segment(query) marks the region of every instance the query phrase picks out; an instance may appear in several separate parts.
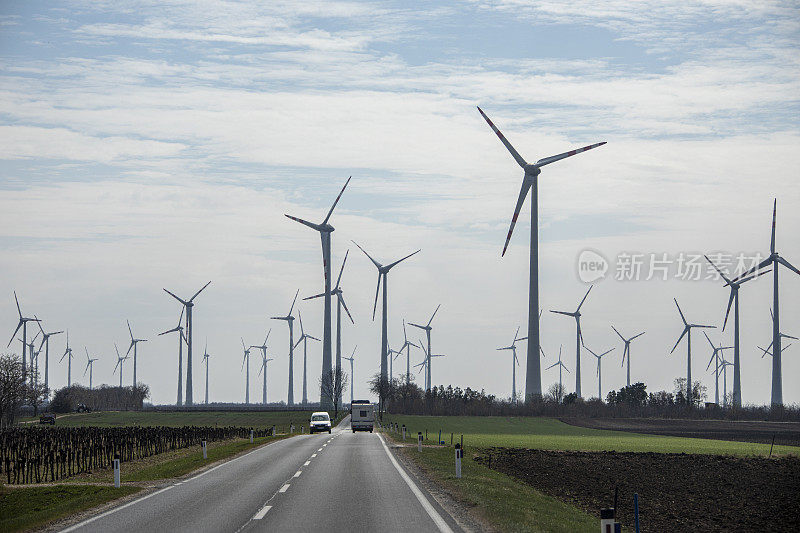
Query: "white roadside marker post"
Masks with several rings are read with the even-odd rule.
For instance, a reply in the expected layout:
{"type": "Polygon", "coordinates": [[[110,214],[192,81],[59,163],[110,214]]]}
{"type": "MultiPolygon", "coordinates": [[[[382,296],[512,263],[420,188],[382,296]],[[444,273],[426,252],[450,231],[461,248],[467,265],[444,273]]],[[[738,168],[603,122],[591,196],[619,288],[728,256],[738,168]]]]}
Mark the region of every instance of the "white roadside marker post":
{"type": "Polygon", "coordinates": [[[114,471],[114,484],[115,488],[120,488],[120,461],[119,454],[115,454],[113,461],[114,471]]]}
{"type": "Polygon", "coordinates": [[[205,440],[203,440],[201,444],[202,446],[203,459],[207,459],[207,441],[205,440]]]}
{"type": "Polygon", "coordinates": [[[422,432],[418,432],[418,451],[421,452],[422,447],[423,437],[422,432]]]}
{"type": "Polygon", "coordinates": [[[253,443],[254,441],[254,432],[251,428],[250,433],[250,443],[253,443]]]}
{"type": "Polygon", "coordinates": [[[403,439],[405,442],[406,438],[406,427],[404,423],[402,426],[402,433],[403,439]]]}
{"type": "Polygon", "coordinates": [[[458,442],[455,447],[455,473],[457,479],[462,477],[461,471],[461,467],[463,454],[463,450],[458,442]]]}

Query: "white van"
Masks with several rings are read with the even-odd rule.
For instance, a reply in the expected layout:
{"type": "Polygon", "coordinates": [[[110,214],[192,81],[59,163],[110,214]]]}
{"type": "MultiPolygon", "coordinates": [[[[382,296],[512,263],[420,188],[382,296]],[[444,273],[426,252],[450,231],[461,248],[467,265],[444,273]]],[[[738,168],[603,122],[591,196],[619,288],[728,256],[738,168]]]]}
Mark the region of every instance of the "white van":
{"type": "Polygon", "coordinates": [[[373,432],[375,417],[375,406],[369,400],[353,400],[351,404],[351,428],[354,433],[357,431],[366,431],[373,432]]]}
{"type": "Polygon", "coordinates": [[[331,423],[329,415],[327,412],[314,412],[311,416],[309,427],[310,433],[312,434],[318,431],[321,432],[328,431],[326,432],[331,433],[331,423]]]}

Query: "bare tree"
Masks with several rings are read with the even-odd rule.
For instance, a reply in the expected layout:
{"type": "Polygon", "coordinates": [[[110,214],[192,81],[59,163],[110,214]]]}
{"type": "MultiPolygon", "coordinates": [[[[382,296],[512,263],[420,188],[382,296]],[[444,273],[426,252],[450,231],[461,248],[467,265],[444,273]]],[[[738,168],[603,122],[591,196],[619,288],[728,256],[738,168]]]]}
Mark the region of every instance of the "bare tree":
{"type": "Polygon", "coordinates": [[[349,383],[348,375],[343,371],[341,367],[334,367],[327,375],[323,375],[319,380],[321,395],[322,398],[330,397],[333,398],[334,414],[334,420],[338,417],[338,413],[341,408],[339,403],[339,399],[347,389],[349,383]]]}
{"type": "Polygon", "coordinates": [[[0,357],[0,426],[9,426],[13,424],[16,417],[17,411],[24,400],[27,391],[26,380],[23,374],[21,362],[17,356],[13,354],[2,354],[0,357]]]}
{"type": "Polygon", "coordinates": [[[545,400],[548,401],[559,404],[562,403],[565,395],[564,386],[558,383],[554,383],[548,390],[547,394],[545,396],[545,400]]]}

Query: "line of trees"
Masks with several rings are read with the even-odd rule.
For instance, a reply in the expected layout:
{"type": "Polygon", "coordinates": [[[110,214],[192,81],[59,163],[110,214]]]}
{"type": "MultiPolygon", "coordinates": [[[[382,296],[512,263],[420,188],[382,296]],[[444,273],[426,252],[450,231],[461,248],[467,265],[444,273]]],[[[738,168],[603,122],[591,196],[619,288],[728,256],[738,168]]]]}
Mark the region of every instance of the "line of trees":
{"type": "Polygon", "coordinates": [[[449,386],[435,386],[429,391],[425,391],[412,381],[407,384],[404,378],[395,378],[390,382],[382,381],[377,373],[370,381],[370,392],[385,399],[385,410],[389,413],[443,416],[457,415],[466,416],[531,416],[609,418],[687,418],[800,421],[800,407],[784,407],[748,406],[738,409],[711,406],[703,408],[707,393],[705,387],[699,382],[693,383],[692,404],[687,406],[685,391],[687,386],[685,378],[676,379],[673,392],[661,391],[648,393],[645,383],[636,383],[609,393],[605,401],[595,398],[587,400],[579,398],[575,393],[566,394],[562,387],[555,383],[543,397],[525,402],[512,403],[509,399],[501,399],[482,390],[449,386]]]}
{"type": "Polygon", "coordinates": [[[16,419],[20,409],[24,405],[31,405],[34,410],[34,415],[38,414],[38,409],[46,399],[49,392],[39,380],[35,368],[28,370],[28,376],[23,375],[21,359],[15,354],[0,354],[0,427],[13,425],[16,419]]]}
{"type": "Polygon", "coordinates": [[[131,386],[125,387],[102,385],[96,388],[90,389],[80,385],[74,385],[57,390],[49,406],[52,411],[58,413],[74,412],[80,404],[92,410],[142,410],[145,399],[150,395],[149,386],[139,383],[135,387],[131,386]]]}

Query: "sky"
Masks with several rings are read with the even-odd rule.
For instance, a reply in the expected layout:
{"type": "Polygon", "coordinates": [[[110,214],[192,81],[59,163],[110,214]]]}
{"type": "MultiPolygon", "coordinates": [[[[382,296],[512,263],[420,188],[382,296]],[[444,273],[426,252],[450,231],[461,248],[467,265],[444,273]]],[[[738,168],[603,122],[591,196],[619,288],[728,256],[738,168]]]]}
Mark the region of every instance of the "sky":
{"type": "MultiPolygon", "coordinates": [[[[243,1],[3,1],[0,14],[0,321],[9,338],[17,322],[14,289],[26,315],[37,314],[47,331],[69,330],[74,381],[87,384],[85,350],[97,358],[93,383],[117,383],[115,345],[128,349],[127,319],[140,339],[137,374],[150,387],[153,404],[175,402],[177,382],[176,338],[158,333],[176,326],[181,307],[162,288],[187,298],[211,279],[194,306],[194,397],[202,401],[205,369],[199,357],[208,343],[211,401],[243,401],[242,344],[260,344],[269,330],[268,401],[287,400],[288,327],[268,317],[286,314],[298,288],[302,298],[323,290],[320,237],[283,214],[320,222],[349,175],[353,177],[332,217],[334,274],[350,249],[341,287],[356,324],[343,325],[343,356],[355,351],[354,395],[369,399],[367,380],[379,369],[380,315],[372,317],[377,271],[352,240],[384,263],[422,249],[389,274],[389,343],[396,348],[403,343],[402,320],[425,323],[440,303],[433,325],[433,382],[511,396],[511,353],[500,351],[526,323],[530,202],[526,202],[505,257],[500,256],[523,174],[478,113],[479,104],[528,162],[603,140],[607,145],[545,167],[538,181],[543,368],[554,363],[561,345],[567,391],[575,388],[575,321],[548,310],[573,311],[593,280],[594,288],[581,309],[584,340],[595,352],[616,348],[602,360],[602,394],[625,385],[621,342],[610,325],[628,336],[647,331],[632,344],[632,380],[646,382],[650,391],[669,389],[686,371],[686,341],[669,354],[683,327],[673,297],[690,321],[718,326],[707,332],[714,343],[732,344],[732,324],[722,330],[728,293],[700,255],[712,253],[729,273],[768,253],[773,199],[777,198],[777,251],[800,267],[800,186],[800,3],[723,0],[562,2],[517,0],[442,2],[243,1]],[[605,276],[591,280],[578,258],[606,264],[605,276]]],[[[741,292],[743,402],[769,403],[771,363],[756,347],[770,344],[771,274],[748,283],[741,292]]],[[[800,337],[800,277],[784,268],[780,273],[781,331],[800,337]]],[[[784,403],[800,404],[800,344],[784,352],[784,403]]],[[[710,345],[696,330],[692,339],[694,376],[714,392],[710,345]]],[[[66,385],[65,335],[52,337],[49,380],[54,389],[66,385]]],[[[322,302],[316,299],[298,305],[307,333],[322,337],[322,302]]],[[[322,348],[308,344],[309,399],[317,400],[322,348]]],[[[585,351],[581,359],[583,396],[597,395],[596,359],[585,351]]],[[[260,356],[251,355],[250,400],[261,399],[260,356]]],[[[518,390],[524,390],[525,341],[519,344],[518,390]]],[[[302,356],[296,352],[294,394],[301,399],[302,356]]],[[[544,389],[559,379],[555,368],[542,373],[544,389]]],[[[418,342],[424,332],[409,326],[408,339],[418,342]]],[[[393,364],[397,376],[405,369],[405,355],[393,364]]],[[[412,349],[411,365],[423,360],[421,351],[412,349]]],[[[132,367],[125,362],[123,379],[129,384],[132,367]]]]}

